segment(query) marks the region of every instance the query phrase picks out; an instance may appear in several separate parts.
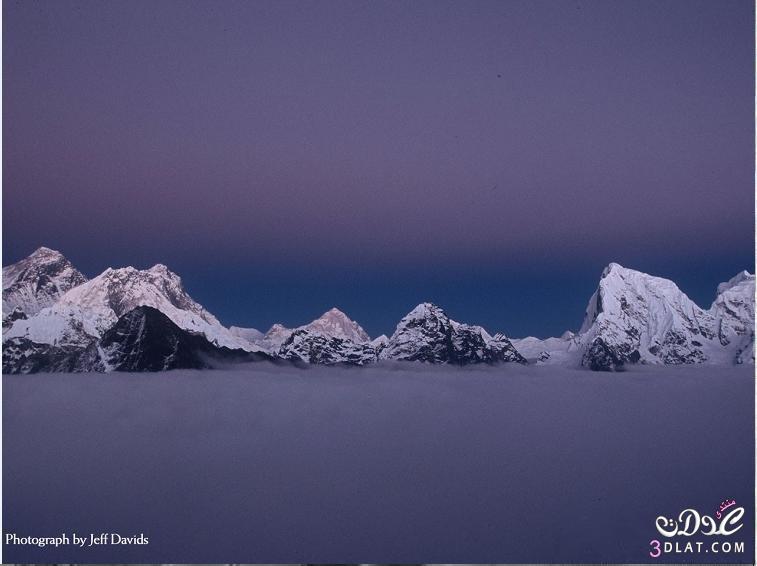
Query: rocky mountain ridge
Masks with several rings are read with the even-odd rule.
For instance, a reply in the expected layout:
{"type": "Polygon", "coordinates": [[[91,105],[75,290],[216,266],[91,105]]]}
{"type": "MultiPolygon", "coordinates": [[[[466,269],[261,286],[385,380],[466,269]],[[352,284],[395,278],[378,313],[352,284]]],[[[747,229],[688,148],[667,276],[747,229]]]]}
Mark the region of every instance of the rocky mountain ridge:
{"type": "Polygon", "coordinates": [[[716,364],[754,363],[754,330],[755,276],[743,271],[729,281],[719,285],[715,300],[709,309],[703,309],[690,300],[672,281],[610,263],[603,271],[596,291],[590,299],[582,326],[577,334],[540,341],[532,338],[514,341],[514,345],[536,355],[536,363],[557,363],[587,367],[594,370],[619,370],[636,363],[673,365],[703,363],[716,364]]]}
{"type": "Polygon", "coordinates": [[[381,336],[372,340],[361,326],[335,307],[310,323],[292,329],[276,324],[264,334],[252,328],[227,327],[185,292],[180,277],[161,264],[142,271],[131,267],[107,270],[89,281],[59,252],[42,247],[27,258],[3,269],[3,368],[8,374],[47,371],[157,371],[182,367],[212,367],[201,360],[249,361],[272,360],[310,364],[363,365],[390,360],[436,364],[472,364],[529,363],[583,366],[595,370],[619,370],[631,364],[754,363],[754,276],[745,271],[718,286],[715,302],[706,311],[695,304],[673,282],[611,263],[602,273],[597,289],[590,299],[580,332],[542,340],[535,338],[511,339],[501,333],[492,336],[482,327],[454,321],[434,303],[421,303],[400,320],[391,337],[381,336]]]}
{"type": "Polygon", "coordinates": [[[73,266],[60,252],[41,246],[25,259],[2,269],[3,297],[2,301],[3,321],[5,326],[6,317],[11,316],[14,320],[31,316],[56,302],[64,293],[86,281],[86,277],[73,266]]]}

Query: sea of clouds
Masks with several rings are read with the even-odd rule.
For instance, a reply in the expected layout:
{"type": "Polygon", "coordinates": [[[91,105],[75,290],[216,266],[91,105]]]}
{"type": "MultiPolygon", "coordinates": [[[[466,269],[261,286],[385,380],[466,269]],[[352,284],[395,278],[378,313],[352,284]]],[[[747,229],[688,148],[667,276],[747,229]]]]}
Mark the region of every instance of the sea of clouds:
{"type": "Polygon", "coordinates": [[[443,367],[396,363],[356,369],[317,367],[303,369],[257,364],[229,370],[180,371],[152,374],[46,374],[3,377],[3,531],[36,537],[117,533],[124,537],[145,534],[150,544],[41,547],[5,546],[4,562],[350,563],[649,562],[650,539],[660,538],[654,520],[691,507],[712,515],[726,497],[747,505],[746,523],[737,539],[747,542],[745,555],[678,556],[665,561],[752,562],[754,501],[754,368],[640,367],[616,374],[547,367],[443,367]]]}

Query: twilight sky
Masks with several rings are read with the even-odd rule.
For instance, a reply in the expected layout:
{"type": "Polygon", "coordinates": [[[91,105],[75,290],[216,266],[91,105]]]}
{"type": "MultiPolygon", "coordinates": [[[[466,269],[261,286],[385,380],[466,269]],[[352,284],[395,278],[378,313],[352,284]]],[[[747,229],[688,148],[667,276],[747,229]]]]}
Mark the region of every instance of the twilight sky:
{"type": "Polygon", "coordinates": [[[602,269],[610,261],[672,278],[700,305],[709,306],[717,283],[754,266],[754,12],[750,0],[672,1],[325,2],[59,1],[9,0],[3,3],[3,265],[16,261],[43,244],[60,250],[90,277],[109,266],[166,264],[182,276],[190,293],[225,323],[266,328],[272,323],[302,324],[336,304],[373,334],[390,333],[401,316],[423,299],[439,303],[456,319],[515,335],[552,335],[577,326],[602,269]]]}

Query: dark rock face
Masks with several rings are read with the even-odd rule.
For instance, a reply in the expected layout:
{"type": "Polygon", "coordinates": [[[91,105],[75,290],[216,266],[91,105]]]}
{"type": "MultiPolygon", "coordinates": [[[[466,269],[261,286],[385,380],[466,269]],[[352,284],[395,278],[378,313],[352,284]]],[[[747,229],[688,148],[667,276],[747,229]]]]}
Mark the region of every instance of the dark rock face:
{"type": "Polygon", "coordinates": [[[450,363],[463,365],[470,363],[493,363],[515,361],[525,363],[525,359],[520,356],[507,338],[500,334],[493,338],[479,327],[452,322],[442,310],[433,305],[423,305],[405,318],[390,341],[380,340],[376,343],[358,343],[342,337],[336,337],[304,329],[296,330],[286,339],[277,352],[278,356],[284,359],[329,365],[339,364],[364,365],[382,359],[395,359],[433,363],[450,363]]]}
{"type": "Polygon", "coordinates": [[[3,329],[9,328],[16,320],[23,320],[27,319],[26,313],[19,307],[17,306],[9,313],[3,317],[2,323],[3,329]]]}
{"type": "Polygon", "coordinates": [[[115,325],[105,332],[99,341],[88,348],[87,355],[92,358],[92,370],[97,371],[160,371],[174,369],[195,369],[212,368],[222,364],[272,359],[264,354],[255,354],[213,345],[202,335],[190,333],[180,328],[161,312],[151,307],[142,306],[134,309],[122,316],[115,325]]]}
{"type": "Polygon", "coordinates": [[[430,303],[425,303],[418,306],[400,321],[399,325],[380,355],[381,359],[390,359],[441,364],[460,364],[512,362],[526,363],[525,359],[504,335],[499,334],[492,338],[481,327],[458,323],[449,319],[442,309],[430,303]]]}
{"type": "Polygon", "coordinates": [[[503,334],[498,334],[491,338],[487,336],[481,327],[456,323],[452,320],[450,341],[452,348],[447,352],[448,363],[463,365],[481,363],[493,364],[504,362],[516,362],[526,364],[526,360],[503,334]]]}
{"type": "Polygon", "coordinates": [[[409,361],[420,361],[430,363],[446,363],[450,361],[450,354],[453,350],[452,341],[452,329],[449,318],[439,307],[429,304],[422,304],[417,307],[401,320],[382,353],[382,358],[409,361]]]}
{"type": "Polygon", "coordinates": [[[265,354],[247,352],[213,345],[202,335],[190,333],[180,328],[161,312],[151,307],[142,306],[134,309],[120,317],[114,326],[107,330],[100,339],[92,342],[84,348],[36,344],[24,338],[14,338],[5,342],[3,352],[3,372],[9,373],[64,372],[108,372],[113,371],[136,372],[147,372],[177,369],[199,369],[212,368],[227,364],[267,360],[273,359],[265,354]]]}
{"type": "Polygon", "coordinates": [[[641,357],[639,351],[634,348],[632,344],[627,343],[616,345],[607,344],[601,337],[597,337],[591,344],[587,350],[584,359],[589,368],[594,371],[622,371],[625,365],[631,363],[637,363],[641,357]]]}
{"type": "Polygon", "coordinates": [[[492,361],[496,363],[501,362],[515,362],[523,364],[527,363],[526,358],[520,354],[508,338],[503,333],[497,333],[488,344],[489,347],[492,352],[492,361]]]}
{"type": "Polygon", "coordinates": [[[45,372],[68,372],[77,371],[78,361],[83,352],[82,348],[70,347],[60,347],[47,344],[37,344],[25,338],[14,338],[3,342],[3,374],[21,374],[45,372]]]}
{"type": "Polygon", "coordinates": [[[345,338],[327,336],[319,333],[301,329],[292,333],[279,349],[278,356],[287,360],[306,362],[312,364],[335,365],[339,364],[352,365],[363,365],[377,361],[377,351],[368,343],[357,343],[345,338]]]}

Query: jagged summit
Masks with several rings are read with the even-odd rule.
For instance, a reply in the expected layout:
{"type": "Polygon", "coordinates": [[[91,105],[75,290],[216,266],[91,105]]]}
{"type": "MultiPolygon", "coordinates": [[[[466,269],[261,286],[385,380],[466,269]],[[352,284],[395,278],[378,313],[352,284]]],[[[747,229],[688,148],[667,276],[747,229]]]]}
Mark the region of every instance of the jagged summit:
{"type": "Polygon", "coordinates": [[[672,281],[627,268],[613,262],[603,270],[597,290],[590,300],[586,310],[586,316],[579,332],[585,334],[602,312],[620,313],[626,311],[633,302],[640,301],[646,302],[658,299],[664,302],[686,303],[682,308],[697,307],[672,281]]]}
{"type": "Polygon", "coordinates": [[[754,363],[755,276],[744,270],[717,287],[717,296],[709,309],[698,307],[674,282],[610,262],[602,271],[579,333],[566,332],[559,338],[511,340],[501,332],[492,336],[483,327],[453,321],[438,304],[421,302],[402,318],[391,337],[381,336],[373,341],[360,325],[335,306],[308,324],[292,329],[275,323],[265,335],[252,328],[226,328],[184,290],[180,277],[161,262],[143,270],[132,267],[110,268],[89,281],[59,252],[43,246],[19,262],[3,268],[3,310],[4,368],[9,372],[90,370],[111,367],[121,348],[130,349],[140,362],[122,368],[159,367],[141,356],[140,352],[163,351],[175,338],[200,350],[207,349],[203,344],[185,336],[201,337],[213,348],[243,349],[249,352],[266,352],[276,358],[320,364],[368,364],[382,359],[460,364],[512,362],[587,366],[595,370],[617,370],[634,363],[669,364],[707,363],[714,364],[754,363]],[[102,347],[116,348],[104,358],[102,347]],[[142,323],[151,325],[148,333],[142,323]]]}
{"type": "Polygon", "coordinates": [[[275,323],[257,343],[272,353],[276,353],[283,344],[297,331],[304,330],[311,335],[319,335],[329,338],[337,338],[357,344],[364,344],[370,342],[370,337],[360,325],[351,319],[340,309],[333,307],[314,320],[307,324],[294,328],[289,328],[281,324],[275,323]]]}
{"type": "Polygon", "coordinates": [[[610,273],[614,271],[618,271],[627,270],[622,265],[616,262],[610,262],[603,270],[601,277],[603,278],[610,274],[610,273]]]}
{"type": "Polygon", "coordinates": [[[597,370],[617,370],[634,363],[665,364],[707,363],[712,364],[754,363],[754,276],[745,270],[718,286],[716,299],[708,310],[698,306],[672,281],[624,267],[614,261],[603,269],[595,292],[589,301],[581,329],[577,334],[565,333],[559,338],[538,339],[532,337],[513,340],[514,346],[530,359],[543,364],[581,365],[597,370]]]}
{"type": "Polygon", "coordinates": [[[747,272],[741,272],[729,281],[718,286],[718,296],[709,311],[699,307],[672,281],[611,263],[603,272],[597,290],[590,300],[580,334],[583,353],[581,363],[593,369],[619,369],[630,363],[652,363],[675,364],[700,363],[726,363],[743,358],[754,327],[754,277],[747,272]]]}
{"type": "Polygon", "coordinates": [[[423,319],[437,317],[447,317],[442,308],[430,302],[424,302],[419,304],[403,317],[403,320],[408,320],[423,319]]]}
{"type": "Polygon", "coordinates": [[[10,338],[23,337],[37,343],[75,345],[82,346],[99,337],[114,324],[120,316],[140,306],[152,307],[160,311],[182,329],[203,335],[214,344],[231,348],[242,348],[252,351],[260,350],[247,341],[232,334],[210,313],[192,299],[183,288],[180,277],[163,265],[159,264],[147,270],[139,270],[133,267],[109,268],[98,276],[67,291],[53,304],[27,320],[16,320],[4,335],[10,338]]]}
{"type": "Polygon", "coordinates": [[[464,324],[451,320],[441,308],[432,303],[425,302],[416,306],[401,320],[392,336],[380,352],[381,359],[389,359],[435,363],[453,363],[457,364],[509,362],[514,361],[524,363],[526,361],[503,334],[498,334],[493,338],[482,327],[464,324]]]}
{"type": "Polygon", "coordinates": [[[64,257],[60,251],[49,248],[44,246],[41,246],[35,250],[29,257],[55,256],[56,257],[64,257]]]}
{"type": "Polygon", "coordinates": [[[589,302],[581,331],[584,348],[582,364],[594,369],[618,369],[629,363],[669,363],[674,364],[702,362],[708,359],[705,342],[714,336],[711,317],[686,296],[672,281],[623,267],[616,263],[611,263],[603,272],[597,289],[589,302]]]}
{"type": "Polygon", "coordinates": [[[364,343],[370,341],[370,337],[358,323],[352,320],[343,312],[337,308],[333,307],[316,319],[303,327],[307,330],[324,334],[331,337],[336,337],[350,340],[356,343],[364,343]]]}
{"type": "MultiPolygon", "coordinates": [[[[217,319],[189,296],[183,288],[180,277],[161,264],[146,270],[139,270],[133,267],[127,267],[115,269],[110,268],[97,277],[61,297],[59,305],[86,305],[90,308],[105,311],[117,317],[139,306],[151,306],[160,310],[171,318],[180,318],[180,313],[171,311],[188,311],[208,323],[215,325],[220,324],[217,319]]],[[[180,321],[173,321],[181,326],[180,321]]]]}
{"type": "Polygon", "coordinates": [[[747,270],[742,271],[726,282],[720,283],[717,288],[717,292],[716,295],[718,296],[741,284],[745,282],[749,284],[750,281],[754,285],[755,278],[755,274],[750,274],[747,270]]]}
{"type": "Polygon", "coordinates": [[[27,317],[35,314],[42,309],[51,305],[69,290],[83,283],[87,280],[61,252],[45,247],[40,247],[27,257],[11,265],[4,267],[2,272],[3,286],[3,317],[5,322],[6,316],[15,311],[14,317],[18,317],[21,313],[27,317]]]}
{"type": "Polygon", "coordinates": [[[710,309],[710,313],[714,317],[718,339],[722,346],[735,352],[735,363],[755,363],[754,343],[755,305],[755,276],[743,270],[727,282],[719,284],[717,296],[710,309]]]}
{"type": "Polygon", "coordinates": [[[334,365],[338,364],[363,365],[377,361],[377,352],[371,344],[360,342],[356,342],[344,337],[332,336],[323,333],[300,328],[293,332],[280,348],[277,355],[285,359],[315,364],[334,365]]]}

